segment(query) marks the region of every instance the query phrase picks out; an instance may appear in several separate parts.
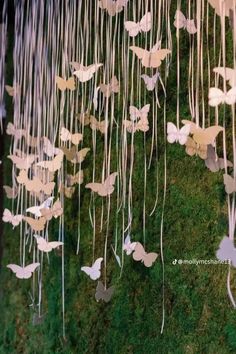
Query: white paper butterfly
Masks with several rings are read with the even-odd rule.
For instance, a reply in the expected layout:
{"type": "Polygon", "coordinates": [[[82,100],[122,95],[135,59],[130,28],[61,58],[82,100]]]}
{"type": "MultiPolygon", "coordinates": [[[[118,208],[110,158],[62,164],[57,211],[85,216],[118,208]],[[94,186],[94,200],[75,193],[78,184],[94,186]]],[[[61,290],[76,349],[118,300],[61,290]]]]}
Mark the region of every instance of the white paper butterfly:
{"type": "Polygon", "coordinates": [[[137,36],[138,33],[143,32],[149,32],[152,26],[151,17],[151,13],[149,12],[145,14],[140,21],[141,22],[128,21],[124,22],[125,29],[128,31],[130,37],[134,37],[137,36]]]}
{"type": "Polygon", "coordinates": [[[134,251],[136,246],[136,242],[131,242],[131,240],[130,235],[127,235],[124,242],[123,246],[123,250],[125,251],[127,255],[131,255],[133,251],[134,251]]]}
{"type": "Polygon", "coordinates": [[[103,258],[98,258],[93,264],[91,267],[87,266],[85,266],[81,267],[81,270],[87,274],[90,278],[90,279],[95,280],[99,279],[101,275],[101,264],[103,260],[103,258]]]}
{"type": "Polygon", "coordinates": [[[59,148],[56,148],[50,141],[47,137],[43,137],[42,140],[43,138],[43,152],[49,157],[54,157],[54,155],[56,155],[60,152],[59,148]]]}
{"type": "Polygon", "coordinates": [[[216,254],[217,259],[221,260],[222,261],[231,260],[233,266],[236,267],[236,249],[234,245],[233,241],[226,236],[225,235],[220,244],[216,254]]]}
{"type": "Polygon", "coordinates": [[[86,67],[81,64],[74,62],[71,63],[71,64],[75,69],[75,71],[73,73],[78,79],[80,82],[84,82],[88,81],[92,78],[95,73],[103,64],[99,63],[90,65],[86,67]]]}
{"type": "Polygon", "coordinates": [[[17,214],[19,215],[13,215],[9,209],[5,208],[3,214],[2,220],[5,222],[11,223],[13,227],[18,226],[23,219],[23,215],[17,214]]]}
{"type": "Polygon", "coordinates": [[[15,264],[9,264],[8,263],[7,268],[11,269],[14,274],[15,272],[16,277],[20,279],[29,279],[32,275],[35,270],[40,266],[40,263],[33,263],[25,267],[22,267],[15,264]]]}
{"type": "Polygon", "coordinates": [[[150,104],[147,104],[139,110],[134,106],[130,106],[129,109],[130,117],[132,121],[136,121],[138,118],[141,119],[147,118],[150,108],[150,104]]]}
{"type": "Polygon", "coordinates": [[[144,81],[147,89],[149,91],[153,91],[156,85],[159,75],[158,71],[156,74],[151,77],[145,74],[141,75],[141,77],[144,81]]]}
{"type": "Polygon", "coordinates": [[[225,103],[229,105],[232,105],[236,103],[236,87],[231,88],[228,92],[225,93],[221,90],[215,87],[211,87],[209,90],[208,98],[209,100],[209,105],[213,107],[215,107],[221,104],[225,103]]]}
{"type": "Polygon", "coordinates": [[[55,241],[51,242],[47,242],[44,238],[37,235],[34,235],[34,236],[36,240],[38,249],[43,252],[47,252],[46,253],[53,251],[51,250],[63,245],[63,242],[55,241]]]}
{"type": "Polygon", "coordinates": [[[197,29],[195,25],[195,21],[192,19],[187,19],[181,11],[177,10],[175,14],[175,18],[174,25],[177,29],[181,29],[182,28],[187,30],[189,34],[195,34],[197,31],[197,29]]]}
{"type": "Polygon", "coordinates": [[[49,197],[48,199],[44,201],[41,205],[37,206],[30,207],[26,209],[26,212],[28,212],[36,216],[36,217],[40,217],[42,216],[41,211],[41,209],[45,208],[47,209],[51,206],[52,200],[53,202],[54,197],[49,197]]]}
{"type": "Polygon", "coordinates": [[[190,132],[191,126],[192,125],[188,124],[184,125],[181,129],[178,129],[173,123],[169,122],[167,124],[167,141],[172,144],[172,143],[179,142],[180,145],[184,145],[187,141],[188,136],[190,132]]]}

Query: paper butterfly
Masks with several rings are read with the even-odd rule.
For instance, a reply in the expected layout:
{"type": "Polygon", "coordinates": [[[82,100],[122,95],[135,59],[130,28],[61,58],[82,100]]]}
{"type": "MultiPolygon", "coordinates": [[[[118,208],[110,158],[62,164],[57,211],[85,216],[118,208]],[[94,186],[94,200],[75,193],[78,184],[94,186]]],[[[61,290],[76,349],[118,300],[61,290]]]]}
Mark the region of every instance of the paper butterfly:
{"type": "Polygon", "coordinates": [[[33,273],[40,265],[40,263],[33,263],[25,267],[22,267],[15,264],[9,264],[8,263],[7,268],[11,269],[14,274],[15,272],[16,277],[20,279],[27,279],[31,278],[31,277],[33,273]]]}
{"type": "Polygon", "coordinates": [[[94,116],[90,116],[90,127],[94,132],[94,130],[98,130],[103,134],[104,134],[108,131],[107,130],[109,124],[108,120],[106,123],[106,120],[98,121],[94,116]]]}
{"type": "Polygon", "coordinates": [[[207,145],[205,145],[197,144],[192,138],[188,137],[185,146],[186,144],[186,150],[185,148],[186,153],[190,156],[198,155],[200,158],[205,160],[207,157],[207,145]]]}
{"type": "Polygon", "coordinates": [[[41,217],[42,216],[41,211],[41,209],[45,208],[49,208],[54,198],[55,197],[49,197],[48,199],[44,201],[41,205],[37,206],[30,207],[26,209],[26,212],[28,212],[32,214],[37,217],[41,217]]]}
{"type": "Polygon", "coordinates": [[[152,26],[151,17],[151,13],[149,12],[145,14],[140,21],[140,22],[129,21],[125,21],[124,24],[125,28],[128,32],[130,37],[134,37],[137,36],[138,33],[142,32],[146,32],[150,31],[152,26]]]}
{"type": "Polygon", "coordinates": [[[96,301],[104,300],[107,304],[110,301],[114,291],[114,287],[112,286],[107,289],[106,289],[101,281],[98,281],[98,283],[96,289],[95,297],[96,301]]]}
{"type": "Polygon", "coordinates": [[[149,51],[145,49],[134,46],[131,46],[129,49],[131,50],[137,55],[138,59],[141,59],[141,62],[144,67],[153,68],[158,68],[161,64],[162,60],[164,60],[165,59],[167,55],[171,53],[171,51],[167,49],[156,49],[156,46],[149,51]]]}
{"type": "Polygon", "coordinates": [[[111,174],[110,174],[103,183],[89,183],[85,185],[85,188],[89,188],[90,189],[94,192],[98,193],[98,195],[104,197],[109,195],[112,194],[115,188],[114,187],[115,181],[118,174],[119,173],[115,172],[111,174]]]}
{"type": "Polygon", "coordinates": [[[23,215],[19,214],[17,215],[13,215],[9,209],[5,208],[3,214],[2,220],[7,223],[11,223],[13,227],[14,229],[14,227],[19,225],[23,219],[23,215]]]}
{"type": "Polygon", "coordinates": [[[65,142],[70,141],[75,145],[77,145],[82,141],[83,137],[83,135],[79,133],[71,134],[69,130],[64,127],[62,127],[60,133],[60,137],[61,141],[65,142]]]}
{"type": "Polygon", "coordinates": [[[33,179],[28,179],[28,176],[26,171],[25,170],[21,170],[17,178],[16,178],[18,183],[24,185],[27,191],[32,191],[36,193],[43,191],[46,195],[51,195],[52,192],[55,186],[55,182],[50,182],[46,184],[42,183],[40,179],[36,177],[33,177],[33,179]]]}
{"type": "Polygon", "coordinates": [[[224,237],[221,242],[217,251],[216,256],[218,260],[223,261],[229,260],[231,261],[233,266],[236,267],[236,249],[234,245],[233,240],[230,240],[229,237],[225,236],[224,237]]]}
{"type": "Polygon", "coordinates": [[[186,29],[189,34],[195,34],[197,31],[197,29],[195,25],[195,21],[194,20],[186,19],[186,18],[183,13],[179,10],[176,10],[175,17],[174,26],[178,29],[186,29]]]}
{"type": "Polygon", "coordinates": [[[223,176],[224,180],[225,190],[227,194],[233,194],[231,193],[236,192],[236,180],[235,182],[234,178],[227,174],[224,174],[223,176]]]}
{"type": "Polygon", "coordinates": [[[50,141],[47,137],[44,137],[42,138],[43,142],[43,152],[49,157],[54,157],[54,155],[56,155],[60,152],[58,147],[57,149],[50,141]]]}
{"type": "Polygon", "coordinates": [[[131,255],[133,251],[134,251],[136,246],[136,242],[131,242],[130,235],[127,235],[124,242],[123,246],[123,250],[125,251],[127,255],[131,255]]]}
{"type": "Polygon", "coordinates": [[[101,264],[103,260],[103,258],[98,258],[93,264],[91,267],[87,266],[85,266],[81,267],[81,270],[87,274],[90,278],[90,279],[95,280],[99,279],[101,275],[101,264]]]}
{"type": "Polygon", "coordinates": [[[71,91],[75,90],[75,82],[73,77],[71,77],[68,79],[67,80],[62,78],[58,76],[57,75],[55,79],[58,89],[63,92],[67,89],[71,90],[71,91]]]}
{"type": "Polygon", "coordinates": [[[26,136],[26,130],[24,129],[16,129],[14,125],[13,124],[9,122],[6,129],[6,133],[9,135],[14,136],[14,138],[18,140],[18,139],[22,139],[21,138],[26,136]]]}
{"type": "Polygon", "coordinates": [[[66,187],[62,185],[61,186],[59,192],[62,193],[64,193],[65,197],[71,199],[75,191],[75,187],[66,187]]]}
{"type": "Polygon", "coordinates": [[[36,164],[36,166],[41,167],[47,169],[48,169],[49,172],[55,172],[61,168],[62,163],[64,154],[63,155],[63,151],[60,150],[60,151],[56,157],[50,161],[41,161],[36,164]]]}
{"type": "Polygon", "coordinates": [[[71,175],[69,173],[66,177],[67,185],[70,187],[76,184],[82,184],[83,182],[83,171],[81,170],[79,171],[74,175],[71,175]]]}
{"type": "Polygon", "coordinates": [[[137,261],[141,261],[147,267],[151,267],[152,265],[155,261],[158,255],[157,253],[146,253],[144,249],[144,248],[141,243],[137,242],[135,248],[135,249],[132,255],[134,260],[137,261]]]}
{"type": "Polygon", "coordinates": [[[30,217],[26,217],[26,215],[23,219],[27,222],[34,231],[40,231],[44,230],[44,229],[46,222],[46,218],[42,217],[38,219],[34,219],[30,217]]]}
{"type": "Polygon", "coordinates": [[[156,85],[159,75],[158,71],[156,74],[151,77],[149,77],[149,76],[145,74],[141,75],[141,77],[144,81],[145,84],[148,91],[153,91],[156,85]]]}
{"type": "Polygon", "coordinates": [[[149,112],[150,108],[150,104],[148,104],[144,106],[140,110],[135,107],[136,106],[131,106],[129,107],[129,111],[130,117],[132,121],[136,121],[138,119],[142,119],[147,118],[147,116],[149,112]]]}
{"type": "Polygon", "coordinates": [[[17,197],[18,193],[18,189],[16,186],[15,188],[5,185],[4,184],[3,188],[6,194],[8,199],[15,199],[17,197]]]}
{"type": "Polygon", "coordinates": [[[119,82],[116,77],[117,76],[113,76],[109,84],[100,84],[100,89],[104,96],[108,98],[110,97],[112,93],[119,93],[119,82]]]}
{"type": "Polygon", "coordinates": [[[90,148],[84,148],[79,151],[78,151],[72,147],[71,149],[68,149],[64,147],[65,148],[61,148],[66,156],[67,160],[68,160],[74,164],[81,163],[83,162],[87,154],[90,150],[90,148]]]}
{"type": "Polygon", "coordinates": [[[224,130],[225,129],[221,126],[216,125],[209,127],[205,129],[198,127],[197,126],[194,122],[191,122],[187,120],[182,120],[182,123],[186,125],[186,124],[190,124],[191,129],[190,130],[191,134],[193,134],[193,138],[196,143],[199,144],[203,145],[207,145],[211,144],[214,145],[216,137],[217,137],[220,132],[224,130]]]}
{"type": "Polygon", "coordinates": [[[111,244],[111,247],[114,254],[116,260],[120,268],[121,268],[121,262],[120,258],[117,254],[115,250],[111,244]]]}
{"type": "Polygon", "coordinates": [[[86,67],[81,64],[74,62],[70,64],[72,64],[76,71],[73,72],[73,76],[74,74],[78,79],[81,82],[85,82],[90,80],[99,68],[100,67],[104,65],[100,63],[90,65],[86,67]]]}
{"type": "Polygon", "coordinates": [[[57,218],[63,214],[63,209],[60,200],[58,199],[53,205],[51,208],[45,208],[45,207],[41,209],[41,213],[44,218],[48,221],[52,219],[52,217],[57,218]]]}
{"type": "Polygon", "coordinates": [[[209,105],[213,107],[217,107],[220,104],[227,103],[225,104],[232,105],[236,103],[236,87],[231,88],[228,92],[225,93],[221,90],[215,87],[211,87],[210,89],[209,87],[209,92],[208,97],[209,101],[209,105]]]}
{"type": "Polygon", "coordinates": [[[27,155],[27,156],[22,158],[16,155],[8,155],[7,157],[15,164],[17,168],[23,170],[27,170],[31,167],[32,163],[36,160],[37,156],[33,155],[27,155]]]}
{"type": "Polygon", "coordinates": [[[38,249],[43,252],[47,252],[46,253],[50,252],[54,249],[64,244],[63,243],[63,242],[54,241],[52,242],[47,242],[44,238],[37,235],[34,235],[34,236],[36,240],[38,249]]]}
{"type": "MultiPolygon", "coordinates": [[[[224,169],[224,158],[219,158],[216,153],[214,148],[212,145],[208,145],[207,148],[207,157],[205,160],[205,164],[208,169],[212,172],[216,172],[220,170],[220,169],[224,169]]],[[[226,163],[227,167],[233,167],[233,164],[229,161],[227,159],[226,163]]]]}
{"type": "Polygon", "coordinates": [[[167,141],[172,144],[172,143],[179,142],[180,145],[184,145],[187,141],[188,135],[189,135],[191,126],[187,124],[185,125],[180,129],[177,128],[172,122],[168,122],[167,125],[167,141]]]}
{"type": "Polygon", "coordinates": [[[232,69],[227,67],[217,67],[213,69],[213,73],[214,72],[222,76],[228,82],[231,87],[235,87],[236,85],[236,69],[232,69]]]}
{"type": "Polygon", "coordinates": [[[117,1],[111,0],[101,0],[97,2],[100,8],[107,11],[110,16],[113,16],[122,11],[123,9],[127,4],[128,0],[115,0],[117,1]]]}

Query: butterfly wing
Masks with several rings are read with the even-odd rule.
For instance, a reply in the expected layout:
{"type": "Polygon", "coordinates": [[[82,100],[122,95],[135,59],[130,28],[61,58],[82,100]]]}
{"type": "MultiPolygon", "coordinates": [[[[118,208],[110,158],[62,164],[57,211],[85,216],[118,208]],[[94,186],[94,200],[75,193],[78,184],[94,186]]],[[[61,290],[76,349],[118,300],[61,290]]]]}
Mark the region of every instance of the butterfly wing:
{"type": "Polygon", "coordinates": [[[235,249],[233,241],[228,238],[230,237],[225,236],[224,237],[220,243],[219,248],[217,251],[216,256],[218,260],[223,261],[230,259],[235,267],[236,263],[236,249],[235,249]]]}
{"type": "Polygon", "coordinates": [[[185,145],[187,141],[187,139],[191,129],[191,125],[189,124],[184,125],[179,131],[178,134],[178,140],[180,144],[181,145],[185,145]]]}
{"type": "Polygon", "coordinates": [[[138,131],[147,132],[149,129],[149,123],[147,118],[143,118],[141,119],[140,119],[136,125],[136,130],[138,131]]]}
{"type": "Polygon", "coordinates": [[[27,279],[31,277],[33,272],[40,266],[40,263],[36,262],[38,263],[33,263],[29,265],[24,268],[24,278],[27,279]]]}
{"type": "Polygon", "coordinates": [[[80,150],[81,151],[76,152],[76,154],[75,158],[70,161],[75,164],[78,163],[82,163],[84,160],[87,154],[90,150],[90,148],[84,148],[80,150]]]}
{"type": "Polygon", "coordinates": [[[11,271],[15,274],[16,274],[17,277],[22,279],[23,271],[23,267],[21,267],[15,264],[8,264],[6,267],[10,269],[11,269],[11,271]]]}
{"type": "Polygon", "coordinates": [[[15,199],[17,197],[18,193],[18,189],[16,188],[11,187],[6,185],[4,185],[3,188],[6,194],[8,199],[15,199]]]}
{"type": "Polygon", "coordinates": [[[107,178],[104,182],[103,187],[104,185],[104,191],[103,189],[98,191],[98,194],[101,196],[106,196],[111,194],[114,190],[114,186],[116,178],[118,174],[116,171],[109,176],[107,178]]]}
{"type": "Polygon", "coordinates": [[[63,242],[55,241],[51,242],[48,242],[49,246],[51,249],[51,250],[57,248],[58,248],[58,247],[63,245],[63,242]]]}
{"type": "Polygon", "coordinates": [[[136,245],[133,253],[133,259],[136,261],[143,261],[145,257],[146,253],[144,249],[144,248],[141,243],[137,242],[136,241],[136,245]]]}
{"type": "Polygon", "coordinates": [[[130,105],[129,110],[130,117],[132,121],[136,121],[137,119],[141,117],[140,109],[139,111],[135,106],[131,106],[130,105]]]}
{"type": "Polygon", "coordinates": [[[153,53],[150,53],[150,57],[148,58],[149,62],[148,64],[147,60],[147,56],[142,62],[145,67],[158,68],[161,64],[161,62],[165,59],[167,55],[171,53],[171,51],[167,49],[161,49],[153,53]]]}
{"type": "Polygon", "coordinates": [[[144,256],[143,261],[144,265],[147,267],[151,267],[152,265],[155,261],[158,255],[157,253],[151,252],[152,253],[148,253],[144,256]]]}
{"type": "Polygon", "coordinates": [[[35,219],[28,217],[24,217],[24,219],[30,226],[34,231],[42,231],[44,228],[46,223],[46,219],[43,217],[42,217],[39,219],[35,219]]]}
{"type": "Polygon", "coordinates": [[[234,87],[230,89],[227,93],[225,99],[225,103],[229,105],[232,105],[236,103],[236,87],[234,87]]]}
{"type": "Polygon", "coordinates": [[[178,29],[185,28],[186,26],[186,18],[183,13],[179,10],[176,10],[175,17],[174,26],[178,29]]]}
{"type": "Polygon", "coordinates": [[[193,139],[189,137],[188,137],[185,145],[186,147],[185,152],[186,150],[186,153],[190,156],[194,156],[196,153],[197,149],[197,145],[193,139]]]}
{"type": "Polygon", "coordinates": [[[94,263],[91,268],[90,277],[92,280],[96,280],[100,277],[101,273],[101,264],[103,260],[103,258],[101,257],[97,259],[94,263]]]}
{"type": "Polygon", "coordinates": [[[217,67],[213,69],[213,73],[214,72],[220,75],[227,81],[228,81],[230,86],[232,87],[236,86],[236,69],[232,69],[227,67],[217,67]]]}
{"type": "Polygon", "coordinates": [[[42,215],[40,210],[41,210],[40,206],[32,206],[34,207],[30,207],[26,209],[26,212],[30,213],[37,217],[41,217],[42,215]]]}
{"type": "Polygon", "coordinates": [[[167,125],[167,141],[172,144],[173,143],[177,141],[178,139],[178,130],[176,126],[171,122],[168,122],[167,125]]]}
{"type": "Polygon", "coordinates": [[[103,295],[103,300],[107,303],[110,301],[114,291],[114,287],[113,286],[106,289],[103,295]]]}
{"type": "Polygon", "coordinates": [[[150,55],[149,51],[146,50],[135,46],[131,46],[129,49],[136,55],[137,55],[138,59],[141,59],[142,60],[142,64],[145,66],[147,66],[143,64],[143,62],[148,63],[149,61],[150,55]]]}
{"type": "Polygon", "coordinates": [[[193,19],[187,19],[186,24],[186,29],[189,34],[194,34],[198,31],[197,30],[195,23],[195,20],[193,19]]]}
{"type": "Polygon", "coordinates": [[[91,189],[92,191],[98,193],[99,189],[100,191],[102,187],[102,184],[100,183],[89,183],[85,185],[85,188],[91,189]]]}
{"type": "Polygon", "coordinates": [[[75,89],[75,84],[74,77],[70,77],[67,81],[66,79],[66,88],[72,91],[76,90],[75,89]]]}
{"type": "Polygon", "coordinates": [[[209,105],[213,107],[217,107],[217,106],[225,101],[225,98],[226,96],[223,91],[215,87],[211,87],[210,89],[209,87],[208,101],[209,105]]]}
{"type": "Polygon", "coordinates": [[[56,76],[55,79],[56,84],[59,90],[61,91],[65,91],[67,87],[67,85],[66,80],[65,80],[62,78],[58,76],[56,76]]]}
{"type": "Polygon", "coordinates": [[[145,14],[142,18],[139,24],[140,28],[143,32],[147,32],[151,30],[152,25],[151,14],[150,12],[149,12],[145,14]]]}
{"type": "Polygon", "coordinates": [[[223,176],[224,180],[225,190],[227,194],[233,194],[231,193],[236,192],[236,183],[234,179],[234,178],[227,174],[224,174],[223,176]]]}
{"type": "Polygon", "coordinates": [[[105,287],[104,286],[101,281],[100,282],[99,280],[96,288],[95,299],[98,301],[104,298],[105,287]]]}

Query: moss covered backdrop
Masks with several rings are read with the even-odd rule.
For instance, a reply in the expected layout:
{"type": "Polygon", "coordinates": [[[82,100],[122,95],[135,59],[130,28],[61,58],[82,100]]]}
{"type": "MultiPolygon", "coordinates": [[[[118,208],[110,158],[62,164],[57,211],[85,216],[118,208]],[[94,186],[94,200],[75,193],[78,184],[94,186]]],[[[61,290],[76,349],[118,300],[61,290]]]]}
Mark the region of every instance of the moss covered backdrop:
{"type": "MultiPolygon", "coordinates": [[[[44,289],[46,305],[44,322],[39,326],[32,326],[33,311],[29,306],[30,282],[21,283],[6,269],[6,265],[16,258],[16,233],[5,223],[1,236],[3,253],[0,283],[0,353],[49,354],[57,353],[142,354],[146,353],[183,354],[214,353],[226,354],[236,352],[236,314],[229,301],[226,288],[227,265],[173,265],[174,259],[215,259],[215,252],[223,235],[227,232],[227,213],[225,193],[222,178],[223,172],[210,173],[200,158],[187,156],[183,148],[179,144],[167,145],[167,190],[164,219],[165,291],[165,306],[166,314],[164,332],[160,334],[162,315],[162,267],[159,261],[151,268],[146,268],[126,256],[125,261],[125,270],[120,279],[118,268],[111,254],[108,258],[108,277],[116,278],[114,295],[110,304],[98,303],[94,300],[94,285],[81,275],[80,267],[87,258],[92,239],[88,213],[89,195],[82,192],[82,229],[80,261],[75,253],[77,238],[75,231],[77,223],[77,201],[75,197],[65,211],[66,224],[65,235],[65,287],[66,340],[62,336],[61,293],[61,257],[59,253],[50,258],[50,271],[46,270],[44,289]]],[[[167,119],[174,122],[176,111],[176,38],[173,34],[173,46],[174,50],[170,75],[168,80],[167,119]]],[[[146,234],[149,249],[159,249],[159,244],[163,194],[161,191],[157,210],[154,217],[147,219],[146,234]]],[[[140,178],[143,166],[143,142],[141,138],[137,140],[136,166],[133,178],[135,186],[133,199],[138,198],[143,186],[140,178]]],[[[10,140],[5,134],[1,138],[2,157],[1,174],[6,185],[11,176],[11,165],[7,157],[10,140]]],[[[13,15],[12,11],[9,22],[6,81],[12,83],[13,15]]],[[[187,78],[188,50],[188,35],[183,34],[181,44],[181,73],[183,82],[187,78]]],[[[159,160],[158,169],[160,184],[158,189],[163,190],[164,152],[165,138],[162,132],[159,139],[159,160]]],[[[134,212],[133,229],[136,239],[143,238],[140,223],[142,216],[142,205],[136,206],[134,212]]],[[[187,95],[187,87],[182,85],[180,95],[180,112],[182,118],[189,118],[187,95]]],[[[87,183],[90,179],[92,159],[88,158],[85,163],[84,170],[87,183]]],[[[7,97],[7,121],[12,121],[12,101],[7,97]]],[[[1,210],[12,205],[5,197],[1,202],[1,210]]],[[[152,209],[153,200],[146,199],[147,208],[152,209]]],[[[102,235],[97,237],[97,243],[102,247],[103,241],[102,235]]],[[[157,173],[155,165],[151,170],[154,181],[157,173]]],[[[150,194],[154,186],[149,182],[148,189],[150,194]]],[[[174,1],[171,17],[174,18],[175,6],[174,1]]],[[[236,292],[234,280],[231,289],[236,292]]],[[[159,130],[163,132],[164,128],[161,123],[159,130]]],[[[228,27],[227,37],[232,35],[228,27]]],[[[111,226],[110,234],[114,231],[111,226]]]]}

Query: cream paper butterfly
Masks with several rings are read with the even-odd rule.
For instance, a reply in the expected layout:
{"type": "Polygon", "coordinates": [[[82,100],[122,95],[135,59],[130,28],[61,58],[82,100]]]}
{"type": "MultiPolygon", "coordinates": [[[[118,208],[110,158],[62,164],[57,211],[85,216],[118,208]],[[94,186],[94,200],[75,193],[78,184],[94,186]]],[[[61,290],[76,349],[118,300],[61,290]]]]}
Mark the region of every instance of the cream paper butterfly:
{"type": "Polygon", "coordinates": [[[9,264],[8,263],[7,268],[11,269],[14,274],[15,272],[16,277],[20,279],[27,279],[31,278],[31,277],[33,273],[40,265],[40,263],[33,263],[29,265],[28,266],[22,267],[18,265],[14,264],[9,264]]]}
{"type": "Polygon", "coordinates": [[[232,105],[236,103],[236,87],[231,88],[229,91],[225,92],[224,92],[218,88],[214,87],[210,87],[212,88],[209,88],[208,101],[209,99],[209,105],[213,107],[217,107],[220,104],[226,103],[228,105],[232,105]]]}
{"type": "Polygon", "coordinates": [[[79,81],[83,83],[88,81],[92,79],[93,76],[99,68],[100,67],[104,65],[100,63],[94,64],[92,64],[88,66],[84,66],[81,64],[75,62],[71,62],[71,64],[75,70],[73,73],[78,79],[79,81]]]}
{"type": "Polygon", "coordinates": [[[184,125],[181,129],[178,129],[172,122],[168,122],[167,125],[167,141],[172,144],[172,143],[179,142],[180,145],[184,145],[187,141],[187,139],[189,135],[191,127],[191,125],[189,124],[184,125]]]}
{"type": "Polygon", "coordinates": [[[145,32],[145,33],[151,30],[152,24],[151,18],[151,14],[152,13],[148,12],[141,18],[140,22],[129,21],[125,21],[124,24],[125,28],[128,32],[130,37],[134,37],[137,36],[138,33],[145,32]]]}
{"type": "Polygon", "coordinates": [[[174,26],[178,29],[186,29],[189,34],[195,34],[197,31],[197,29],[195,25],[195,21],[192,19],[186,19],[186,18],[183,13],[179,10],[176,10],[175,17],[174,26]]]}

